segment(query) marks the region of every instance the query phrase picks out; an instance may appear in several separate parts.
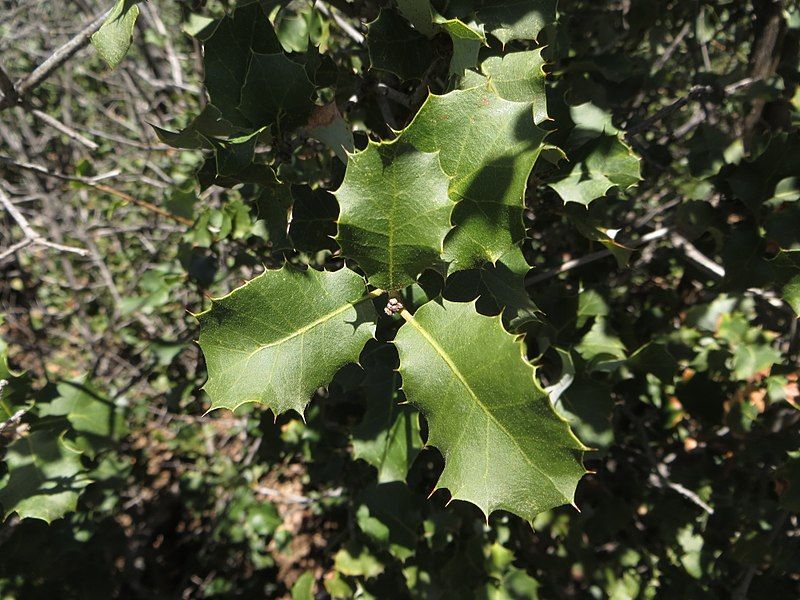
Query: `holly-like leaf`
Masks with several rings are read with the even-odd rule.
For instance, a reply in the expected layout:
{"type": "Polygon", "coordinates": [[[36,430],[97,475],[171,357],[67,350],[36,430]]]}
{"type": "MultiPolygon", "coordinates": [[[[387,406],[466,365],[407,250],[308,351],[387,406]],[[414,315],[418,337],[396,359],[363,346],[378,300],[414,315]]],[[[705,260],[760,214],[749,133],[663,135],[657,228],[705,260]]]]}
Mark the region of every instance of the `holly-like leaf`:
{"type": "Polygon", "coordinates": [[[282,53],[263,54],[255,53],[252,57],[246,79],[241,91],[241,98],[238,110],[253,127],[261,127],[275,122],[284,117],[291,117],[294,123],[299,123],[310,113],[313,107],[311,96],[315,89],[313,84],[309,79],[304,66],[291,60],[282,53]]]}
{"type": "Polygon", "coordinates": [[[98,31],[91,36],[91,42],[105,62],[113,69],[119,65],[127,53],[132,42],[132,37],[139,11],[136,0],[118,0],[111,10],[98,31]]]}
{"type": "Polygon", "coordinates": [[[453,51],[450,64],[449,75],[459,77],[464,74],[464,70],[477,67],[478,53],[482,45],[486,44],[485,35],[481,26],[471,26],[457,19],[441,19],[436,22],[451,38],[453,46],[453,51]]]}
{"type": "Polygon", "coordinates": [[[452,262],[451,271],[476,267],[486,261],[495,262],[524,236],[522,218],[524,190],[533,165],[540,152],[545,133],[533,123],[533,103],[512,102],[503,99],[483,85],[466,90],[457,90],[441,96],[431,94],[411,123],[401,134],[401,138],[424,152],[439,152],[442,167],[447,174],[453,177],[450,187],[450,196],[458,203],[453,213],[453,223],[457,226],[448,237],[445,247],[445,259],[452,262]]]}
{"type": "Polygon", "coordinates": [[[563,178],[549,184],[566,203],[573,202],[587,206],[594,200],[605,196],[610,189],[616,187],[625,190],[634,185],[641,179],[640,161],[630,148],[615,135],[601,135],[583,146],[576,154],[570,157],[572,167],[563,178]]]}
{"type": "Polygon", "coordinates": [[[340,206],[337,240],[345,257],[353,258],[366,273],[371,284],[390,291],[400,289],[412,283],[422,271],[435,265],[440,258],[446,233],[451,229],[450,220],[453,204],[447,192],[450,179],[442,169],[436,152],[420,151],[399,139],[386,143],[370,143],[365,150],[349,156],[344,182],[335,193],[340,206]]]}
{"type": "Polygon", "coordinates": [[[460,15],[474,12],[476,21],[485,25],[486,29],[504,44],[512,40],[536,40],[541,30],[549,24],[555,22],[557,0],[454,0],[450,9],[453,13],[460,15]]]}
{"type": "Polygon", "coordinates": [[[323,106],[315,106],[306,125],[308,135],[326,144],[343,163],[347,163],[347,153],[355,150],[353,134],[350,127],[341,114],[335,102],[332,102],[323,106]]]}
{"type": "Polygon", "coordinates": [[[79,496],[90,482],[81,463],[80,454],[65,445],[59,431],[47,429],[32,432],[9,445],[6,452],[5,461],[9,471],[6,477],[0,481],[0,505],[4,515],[14,512],[21,518],[41,519],[49,523],[75,510],[79,496]]]}
{"type": "Polygon", "coordinates": [[[481,70],[489,79],[491,87],[504,99],[517,102],[533,102],[534,118],[534,123],[539,124],[548,118],[545,87],[544,60],[541,54],[541,49],[522,52],[510,53],[501,57],[497,56],[487,58],[481,65],[481,70]]]}
{"type": "Polygon", "coordinates": [[[432,21],[432,10],[430,0],[396,0],[399,11],[416,29],[426,36],[431,37],[434,33],[434,27],[432,21]]]}
{"type": "MultiPolygon", "coordinates": [[[[7,344],[0,336],[0,381],[4,382],[0,384],[0,423],[12,418],[18,411],[30,408],[33,404],[31,393],[30,378],[25,372],[16,372],[8,365],[7,344]]],[[[3,316],[0,314],[0,325],[3,325],[3,316]]]]}
{"type": "Polygon", "coordinates": [[[374,333],[376,315],[362,278],[346,268],[332,273],[310,269],[303,271],[288,266],[277,270],[269,270],[222,298],[213,300],[211,309],[198,316],[201,326],[199,343],[205,355],[209,376],[205,388],[212,401],[211,409],[224,408],[234,410],[243,404],[252,402],[263,403],[277,414],[292,409],[301,414],[316,389],[329,383],[335,373],[347,363],[356,362],[365,343],[374,333]]]}
{"type": "Polygon", "coordinates": [[[307,186],[293,186],[292,191],[293,203],[291,210],[289,228],[289,237],[295,249],[310,252],[315,252],[325,249],[335,251],[337,246],[333,238],[336,233],[336,219],[338,215],[338,205],[335,198],[330,192],[320,189],[312,189],[307,186]]]}
{"type": "Polygon", "coordinates": [[[450,276],[447,281],[447,287],[444,294],[447,299],[455,301],[470,301],[478,297],[476,306],[481,314],[494,315],[503,313],[504,323],[510,332],[518,332],[528,323],[537,319],[538,310],[525,288],[525,277],[530,268],[519,247],[515,246],[494,263],[486,263],[478,269],[461,271],[450,276]]]}
{"type": "Polygon", "coordinates": [[[393,11],[383,9],[377,19],[369,24],[367,39],[371,68],[394,73],[404,80],[417,79],[421,78],[425,70],[429,68],[434,56],[433,47],[427,37],[411,27],[406,20],[393,11]]]}
{"type": "Polygon", "coordinates": [[[242,93],[250,68],[250,64],[255,53],[267,54],[282,53],[282,48],[273,28],[259,3],[251,3],[238,7],[232,14],[219,20],[209,36],[204,41],[204,82],[211,102],[220,112],[222,117],[235,124],[241,124],[242,119],[238,109],[242,97],[242,93]]]}
{"type": "Polygon", "coordinates": [[[531,521],[538,512],[574,501],[575,487],[584,473],[580,457],[585,448],[571,432],[567,423],[555,413],[547,396],[535,380],[533,367],[523,359],[523,345],[503,329],[499,319],[479,315],[473,304],[431,301],[420,308],[413,316],[403,313],[407,321],[398,332],[395,341],[400,357],[400,370],[407,399],[418,407],[427,419],[430,433],[428,443],[442,451],[446,465],[437,486],[449,489],[453,498],[474,502],[486,515],[502,508],[531,521]]]}
{"type": "Polygon", "coordinates": [[[355,515],[360,529],[380,547],[389,550],[394,556],[403,561],[413,555],[419,538],[419,530],[422,524],[420,498],[413,494],[405,483],[395,482],[369,486],[358,497],[359,507],[355,515]]]}
{"type": "Polygon", "coordinates": [[[371,351],[365,350],[360,359],[367,373],[362,384],[366,396],[367,409],[362,421],[353,431],[353,454],[355,458],[364,460],[377,469],[377,483],[405,481],[408,471],[421,449],[421,441],[418,415],[410,405],[399,405],[398,392],[400,377],[396,371],[397,357],[394,348],[383,343],[371,351]]]}
{"type": "Polygon", "coordinates": [[[101,396],[98,392],[84,381],[59,383],[57,387],[58,397],[50,402],[40,405],[39,416],[64,416],[71,426],[68,442],[82,453],[92,458],[112,441],[122,436],[125,432],[125,423],[122,414],[110,400],[101,396]]]}

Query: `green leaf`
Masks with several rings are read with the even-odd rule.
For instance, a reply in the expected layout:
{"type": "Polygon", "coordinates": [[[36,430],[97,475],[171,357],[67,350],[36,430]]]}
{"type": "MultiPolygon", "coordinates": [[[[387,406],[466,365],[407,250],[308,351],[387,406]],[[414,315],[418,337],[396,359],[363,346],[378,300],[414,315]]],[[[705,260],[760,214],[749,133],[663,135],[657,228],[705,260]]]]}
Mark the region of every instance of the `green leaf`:
{"type": "Polygon", "coordinates": [[[533,367],[523,359],[523,345],[503,329],[499,319],[479,315],[472,304],[431,301],[420,308],[413,317],[404,312],[407,323],[402,326],[394,340],[400,356],[400,370],[407,399],[419,408],[429,423],[429,444],[439,448],[445,459],[445,467],[437,486],[450,489],[452,497],[474,503],[487,515],[495,510],[504,509],[530,521],[539,512],[574,501],[575,487],[584,473],[580,457],[585,448],[571,432],[566,422],[555,413],[547,396],[535,380],[533,367]]]}
{"type": "MultiPolygon", "coordinates": [[[[254,200],[251,210],[255,212],[256,223],[253,228],[267,238],[273,249],[281,249],[293,247],[288,235],[289,225],[289,216],[293,208],[294,195],[291,186],[278,181],[271,169],[268,170],[273,179],[268,185],[263,182],[254,200]]],[[[265,172],[265,176],[269,175],[265,172]]]]}
{"type": "Polygon", "coordinates": [[[313,600],[314,596],[314,587],[315,581],[313,572],[309,571],[306,571],[296,580],[291,590],[291,596],[292,600],[313,600]]]}
{"type": "Polygon", "coordinates": [[[744,344],[735,348],[733,358],[733,375],[736,379],[743,380],[749,380],[764,371],[769,372],[772,366],[778,363],[782,360],[782,356],[780,352],[767,344],[754,344],[744,344]]]}
{"type": "Polygon", "coordinates": [[[444,297],[450,300],[463,302],[478,299],[476,306],[480,314],[495,315],[503,313],[504,323],[510,332],[518,332],[528,323],[537,319],[538,309],[527,292],[525,286],[525,277],[530,268],[518,246],[514,246],[495,263],[486,263],[478,269],[460,271],[448,277],[444,297]]]}
{"type": "Polygon", "coordinates": [[[391,346],[383,344],[371,351],[365,350],[360,359],[366,371],[366,376],[362,384],[367,399],[367,409],[361,422],[353,431],[353,454],[355,458],[364,460],[377,469],[377,483],[405,481],[408,471],[421,449],[420,425],[417,413],[411,406],[398,404],[399,375],[395,370],[397,363],[396,351],[391,346]]]}
{"type": "Polygon", "coordinates": [[[346,268],[332,273],[310,269],[303,271],[287,266],[277,270],[269,270],[222,298],[213,300],[211,309],[198,316],[201,327],[199,342],[205,356],[209,377],[204,388],[211,398],[211,409],[224,408],[234,410],[241,405],[252,402],[262,403],[278,414],[290,409],[302,413],[315,390],[328,384],[335,373],[346,364],[357,361],[364,344],[373,336],[376,316],[362,278],[346,268]]]}
{"type": "Polygon", "coordinates": [[[262,127],[278,121],[286,117],[291,117],[293,124],[299,124],[310,113],[314,105],[310,100],[315,88],[309,79],[304,66],[289,59],[282,53],[263,54],[255,53],[252,57],[246,79],[241,91],[241,99],[238,107],[239,111],[252,127],[262,127]]]}
{"type": "Polygon", "coordinates": [[[123,415],[111,401],[103,397],[89,385],[82,381],[64,382],[57,385],[58,397],[50,402],[40,405],[39,416],[64,416],[72,427],[69,437],[74,439],[75,448],[93,459],[100,450],[107,448],[109,443],[121,437],[126,432],[123,415]]]}
{"type": "Polygon", "coordinates": [[[486,261],[494,262],[525,236],[522,221],[523,197],[528,177],[539,153],[545,133],[533,123],[533,104],[505,101],[483,85],[466,90],[457,90],[441,96],[431,94],[408,127],[401,134],[401,138],[424,152],[438,152],[444,172],[451,176],[450,196],[458,202],[453,213],[454,231],[449,235],[445,245],[445,260],[452,261],[451,270],[474,268],[486,261]]]}
{"type": "Polygon", "coordinates": [[[396,0],[399,11],[416,29],[426,36],[432,37],[434,33],[434,28],[432,20],[432,10],[430,0],[396,0]]]}
{"type": "Polygon", "coordinates": [[[368,486],[359,496],[357,501],[360,505],[355,513],[359,528],[382,548],[390,551],[394,556],[403,561],[413,555],[417,544],[422,523],[420,499],[410,491],[407,485],[401,481],[368,486]]]}
{"type": "Polygon", "coordinates": [[[508,325],[509,330],[513,332],[519,331],[528,323],[537,319],[538,308],[531,299],[525,287],[525,277],[531,269],[518,245],[514,247],[492,264],[487,262],[480,270],[482,281],[486,290],[481,299],[491,296],[498,308],[502,308],[504,320],[508,325]]]}
{"type": "Polygon", "coordinates": [[[49,523],[76,509],[78,499],[82,491],[90,482],[81,463],[80,454],[68,448],[57,430],[39,430],[17,440],[8,446],[5,458],[9,473],[0,483],[0,502],[4,516],[15,511],[20,518],[31,518],[40,519],[49,523]]]}
{"type": "Polygon", "coordinates": [[[139,14],[138,0],[118,0],[111,10],[98,31],[91,36],[91,42],[105,62],[113,69],[119,65],[129,50],[136,21],[139,14]]]}
{"type": "Polygon", "coordinates": [[[606,370],[614,368],[618,364],[617,361],[625,360],[627,355],[625,346],[619,338],[610,330],[606,319],[598,316],[589,331],[575,348],[582,358],[591,364],[590,370],[606,370]]]}
{"type": "Polygon", "coordinates": [[[500,40],[504,45],[513,40],[536,40],[541,30],[546,26],[555,22],[557,0],[473,0],[469,2],[475,6],[477,21],[484,24],[487,30],[500,40]]]}
{"type": "Polygon", "coordinates": [[[219,109],[222,117],[237,125],[242,125],[242,118],[238,110],[242,97],[242,93],[250,68],[254,53],[271,54],[283,52],[281,46],[271,24],[259,3],[252,3],[238,7],[231,15],[219,20],[208,38],[204,40],[204,81],[211,103],[219,109]]]}
{"type": "Polygon", "coordinates": [[[436,22],[451,38],[453,49],[449,71],[449,76],[461,77],[466,69],[471,69],[477,66],[478,54],[481,46],[486,45],[486,40],[482,26],[471,26],[457,19],[441,19],[436,22]]]}
{"type": "Polygon", "coordinates": [[[384,566],[375,556],[371,554],[367,548],[356,543],[352,542],[337,552],[334,558],[334,566],[337,571],[346,576],[362,576],[366,578],[373,578],[384,572],[384,566]]]}
{"type": "Polygon", "coordinates": [[[436,152],[419,151],[399,138],[391,142],[378,144],[370,142],[365,150],[349,156],[344,181],[335,194],[340,206],[337,239],[344,256],[354,259],[366,273],[371,284],[389,291],[398,290],[412,283],[422,271],[435,265],[440,258],[446,233],[451,229],[450,218],[453,207],[447,193],[449,178],[442,169],[436,152]]]}
{"type": "Polygon", "coordinates": [[[326,144],[343,163],[347,163],[347,153],[355,150],[353,134],[350,127],[341,114],[335,102],[332,102],[323,106],[315,106],[306,125],[308,135],[326,144]]]}
{"type": "Polygon", "coordinates": [[[610,189],[616,187],[626,190],[641,180],[640,160],[625,143],[616,136],[603,135],[584,145],[575,155],[570,157],[572,167],[563,178],[551,183],[550,187],[556,191],[565,203],[573,202],[587,206],[594,200],[605,196],[610,189]]]}
{"type": "MultiPolygon", "coordinates": [[[[31,397],[31,386],[30,378],[25,372],[16,372],[9,367],[7,353],[7,346],[4,340],[0,336],[0,377],[5,383],[0,386],[0,423],[9,419],[19,410],[32,407],[34,403],[31,397]]],[[[0,325],[3,325],[3,317],[0,313],[0,325]]]]}
{"type": "Polygon", "coordinates": [[[393,11],[383,10],[377,19],[369,24],[368,29],[367,41],[371,67],[378,70],[394,73],[404,80],[420,79],[431,64],[434,58],[433,46],[428,38],[409,26],[405,20],[393,11]]]}
{"type": "Polygon", "coordinates": [[[481,70],[489,79],[489,86],[496,91],[499,96],[507,100],[518,102],[533,102],[534,118],[534,123],[539,124],[548,118],[545,85],[545,75],[543,70],[544,60],[541,55],[541,50],[534,50],[507,54],[501,57],[497,56],[487,58],[481,65],[481,70]]]}
{"type": "Polygon", "coordinates": [[[337,245],[333,238],[336,233],[336,220],[338,216],[338,205],[335,198],[330,192],[320,189],[312,189],[307,186],[292,186],[293,203],[291,210],[289,228],[289,237],[295,249],[310,252],[315,252],[325,249],[336,251],[337,245]]]}

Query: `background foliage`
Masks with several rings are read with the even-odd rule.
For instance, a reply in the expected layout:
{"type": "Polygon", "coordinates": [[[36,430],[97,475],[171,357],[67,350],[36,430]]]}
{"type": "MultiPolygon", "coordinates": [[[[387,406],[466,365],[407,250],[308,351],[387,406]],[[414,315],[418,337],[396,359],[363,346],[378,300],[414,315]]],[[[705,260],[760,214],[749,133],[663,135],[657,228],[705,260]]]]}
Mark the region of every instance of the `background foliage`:
{"type": "MultiPolygon", "coordinates": [[[[402,2],[251,2],[121,1],[85,34],[84,49],[32,86],[35,69],[111,6],[86,0],[63,3],[0,1],[0,198],[4,199],[0,236],[2,321],[0,351],[0,592],[5,598],[216,597],[760,598],[799,595],[798,313],[800,309],[800,152],[800,12],[794,2],[644,1],[460,1],[402,2]],[[425,420],[405,399],[414,392],[391,340],[403,320],[381,313],[387,296],[375,300],[378,340],[363,339],[341,362],[329,339],[315,340],[310,376],[297,380],[310,391],[272,408],[308,408],[278,415],[256,405],[205,413],[239,386],[207,383],[209,317],[193,317],[263,270],[289,264],[336,271],[318,279],[347,278],[342,257],[413,310],[442,294],[443,306],[477,300],[459,322],[468,341],[484,315],[502,315],[502,328],[524,336],[524,350],[549,398],[589,450],[574,504],[524,517],[498,510],[485,519],[479,507],[434,490],[445,465],[425,420]],[[414,215],[423,200],[458,201],[450,217],[464,235],[420,226],[401,265],[362,248],[361,226],[374,215],[347,201],[363,188],[394,200],[367,170],[383,160],[427,175],[402,183],[419,186],[402,215],[414,215]],[[491,194],[508,206],[487,226],[471,218],[491,194]],[[364,183],[345,177],[348,152],[366,148],[364,183]],[[458,107],[489,82],[486,113],[458,107]],[[442,106],[463,117],[451,127],[430,131],[442,106]],[[447,144],[462,144],[468,155],[451,156],[447,144]]],[[[400,330],[399,355],[420,353],[419,341],[400,330]]],[[[491,385],[500,390],[516,367],[505,361],[491,385]]]]}

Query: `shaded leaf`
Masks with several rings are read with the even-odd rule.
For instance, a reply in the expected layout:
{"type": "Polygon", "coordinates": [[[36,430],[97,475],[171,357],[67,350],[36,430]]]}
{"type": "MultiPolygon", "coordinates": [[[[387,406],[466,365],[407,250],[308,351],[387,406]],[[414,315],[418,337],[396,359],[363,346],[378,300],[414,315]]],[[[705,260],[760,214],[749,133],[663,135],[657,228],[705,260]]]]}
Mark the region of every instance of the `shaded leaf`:
{"type": "Polygon", "coordinates": [[[409,26],[407,22],[393,11],[383,9],[377,19],[369,24],[368,29],[367,42],[371,67],[378,70],[394,73],[404,80],[420,79],[433,60],[434,56],[433,46],[428,38],[409,26]]]}
{"type": "Polygon", "coordinates": [[[90,482],[81,463],[80,454],[70,449],[64,444],[59,431],[46,429],[32,432],[8,445],[5,458],[9,473],[0,483],[0,503],[5,515],[15,512],[22,518],[40,519],[49,523],[76,509],[78,499],[82,491],[90,482]]]}
{"type": "Polygon", "coordinates": [[[457,90],[441,96],[430,95],[411,123],[401,134],[402,138],[424,152],[439,152],[442,168],[451,177],[450,196],[458,202],[453,213],[455,228],[446,241],[445,258],[453,263],[450,270],[473,268],[486,261],[495,262],[524,236],[522,221],[523,197],[528,177],[541,149],[544,133],[533,123],[533,105],[529,103],[509,102],[483,86],[466,90],[457,90]]]}

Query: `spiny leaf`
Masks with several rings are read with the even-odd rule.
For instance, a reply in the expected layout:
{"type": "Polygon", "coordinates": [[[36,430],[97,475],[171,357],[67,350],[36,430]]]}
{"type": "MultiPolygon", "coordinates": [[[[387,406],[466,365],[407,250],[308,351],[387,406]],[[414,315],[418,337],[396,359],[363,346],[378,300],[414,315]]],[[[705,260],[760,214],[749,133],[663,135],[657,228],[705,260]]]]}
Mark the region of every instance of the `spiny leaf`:
{"type": "Polygon", "coordinates": [[[421,449],[420,427],[417,413],[411,406],[398,404],[398,389],[401,379],[394,369],[397,365],[397,356],[394,348],[386,344],[381,344],[371,351],[365,350],[361,357],[366,373],[362,386],[366,395],[367,409],[362,421],[353,431],[353,456],[364,461],[377,468],[377,483],[405,481],[408,471],[421,449]]]}
{"type": "Polygon", "coordinates": [[[304,66],[291,60],[282,53],[273,53],[269,54],[253,53],[250,65],[241,93],[240,103],[237,108],[252,127],[261,127],[276,122],[284,117],[290,118],[294,124],[302,122],[312,109],[311,96],[315,89],[313,84],[309,79],[304,66]]]}
{"type": "Polygon", "coordinates": [[[134,27],[139,14],[139,8],[136,0],[118,0],[97,32],[92,35],[91,42],[105,62],[113,69],[119,65],[126,55],[131,44],[134,27]]]}
{"type": "Polygon", "coordinates": [[[400,482],[392,482],[369,486],[360,495],[358,499],[359,508],[356,513],[356,518],[359,528],[381,548],[387,550],[402,562],[414,554],[419,537],[422,522],[421,513],[422,499],[410,491],[408,486],[400,482]]]}
{"type": "Polygon", "coordinates": [[[9,473],[0,483],[0,505],[5,515],[15,511],[20,518],[32,518],[44,520],[48,523],[76,509],[78,499],[83,490],[90,482],[81,463],[80,454],[68,448],[61,438],[59,431],[46,429],[32,432],[8,446],[5,458],[9,473]]]}
{"type": "Polygon", "coordinates": [[[100,450],[107,447],[109,443],[125,434],[125,423],[122,414],[111,400],[103,397],[83,380],[73,382],[63,382],[57,385],[58,397],[50,402],[40,404],[39,416],[64,416],[72,427],[69,441],[72,446],[93,459],[100,450]]]}
{"type": "Polygon", "coordinates": [[[306,125],[306,130],[309,136],[325,143],[343,163],[347,163],[347,152],[353,152],[355,148],[353,134],[350,127],[341,114],[335,102],[331,102],[323,106],[315,106],[306,125]]]}
{"type": "Polygon", "coordinates": [[[477,0],[476,19],[485,25],[487,29],[505,45],[512,40],[536,40],[544,27],[555,22],[557,0],[477,0]]]}
{"type": "Polygon", "coordinates": [[[522,52],[510,53],[501,57],[497,56],[488,58],[481,64],[481,71],[489,78],[491,87],[504,99],[517,102],[532,102],[534,107],[534,121],[537,125],[547,119],[547,105],[545,87],[545,75],[543,71],[544,61],[541,54],[541,49],[522,52]]]}
{"type": "Polygon", "coordinates": [[[459,77],[464,74],[465,70],[477,67],[478,55],[481,46],[486,44],[486,39],[482,26],[471,26],[457,19],[438,19],[437,24],[450,35],[453,46],[453,51],[450,64],[449,75],[459,77]]]}
{"type": "Polygon", "coordinates": [[[570,157],[572,168],[563,178],[550,184],[565,203],[573,202],[587,206],[595,199],[603,197],[612,188],[616,187],[625,190],[634,185],[641,179],[640,161],[630,148],[616,136],[602,135],[586,144],[574,155],[570,157]]]}
{"type": "Polygon", "coordinates": [[[449,4],[447,12],[458,17],[465,17],[472,16],[505,45],[511,40],[536,40],[544,27],[555,22],[557,0],[455,0],[449,4]]]}
{"type": "Polygon", "coordinates": [[[219,109],[223,117],[235,124],[241,124],[242,119],[237,109],[242,98],[242,92],[254,53],[258,52],[264,54],[279,53],[282,49],[273,28],[259,3],[251,3],[237,8],[232,14],[219,20],[208,38],[204,40],[204,81],[211,103],[219,109]]]}
{"type": "Polygon", "coordinates": [[[371,67],[378,70],[394,73],[404,80],[419,79],[430,66],[434,56],[433,47],[429,39],[418,31],[409,26],[406,20],[393,11],[383,9],[377,19],[369,24],[368,29],[367,41],[371,67]]]}
{"type": "Polygon", "coordinates": [[[340,206],[337,240],[345,257],[353,258],[366,273],[371,284],[387,290],[398,290],[412,283],[422,271],[435,265],[440,258],[445,237],[450,228],[450,216],[454,206],[447,194],[449,178],[442,169],[436,152],[421,152],[400,139],[391,142],[378,144],[370,143],[366,149],[350,156],[342,185],[335,193],[340,206]]]}
{"type": "Polygon", "coordinates": [[[556,415],[546,394],[535,381],[533,368],[523,359],[521,343],[503,329],[499,319],[478,315],[472,303],[431,302],[424,305],[413,316],[403,313],[407,321],[398,332],[395,341],[400,357],[400,369],[407,398],[420,409],[429,422],[429,444],[440,449],[445,459],[445,467],[437,486],[448,488],[454,498],[474,502],[486,515],[503,508],[531,521],[538,512],[573,501],[576,485],[585,472],[581,464],[581,452],[586,449],[571,432],[566,422],[556,415]]]}
{"type": "Polygon", "coordinates": [[[445,247],[445,259],[452,262],[451,270],[473,268],[486,261],[494,262],[524,236],[522,220],[523,196],[528,177],[540,151],[545,132],[536,127],[533,120],[534,104],[506,101],[483,85],[466,90],[457,90],[441,96],[430,95],[412,122],[401,134],[401,138],[424,152],[439,152],[442,167],[447,174],[453,177],[450,187],[450,197],[459,202],[452,215],[456,229],[448,236],[445,247]]]}
{"type": "Polygon", "coordinates": [[[504,323],[510,332],[518,332],[528,323],[536,319],[538,310],[525,288],[525,276],[531,269],[518,246],[515,246],[494,263],[486,263],[477,269],[460,271],[449,277],[444,295],[447,299],[455,301],[470,301],[478,297],[476,307],[481,314],[494,315],[503,313],[504,323]]]}
{"type": "Polygon", "coordinates": [[[223,408],[234,409],[248,402],[263,403],[277,414],[292,409],[301,414],[316,389],[329,383],[334,374],[347,363],[356,362],[365,343],[374,333],[376,315],[362,278],[348,269],[331,272],[322,272],[311,269],[303,271],[288,266],[277,270],[268,270],[227,296],[213,301],[211,309],[198,316],[201,326],[199,343],[205,355],[209,376],[205,389],[212,399],[212,409],[223,408]]]}
{"type": "Polygon", "coordinates": [[[432,10],[430,0],[396,0],[399,11],[416,29],[426,36],[431,37],[434,33],[434,29],[432,21],[432,10]]]}

